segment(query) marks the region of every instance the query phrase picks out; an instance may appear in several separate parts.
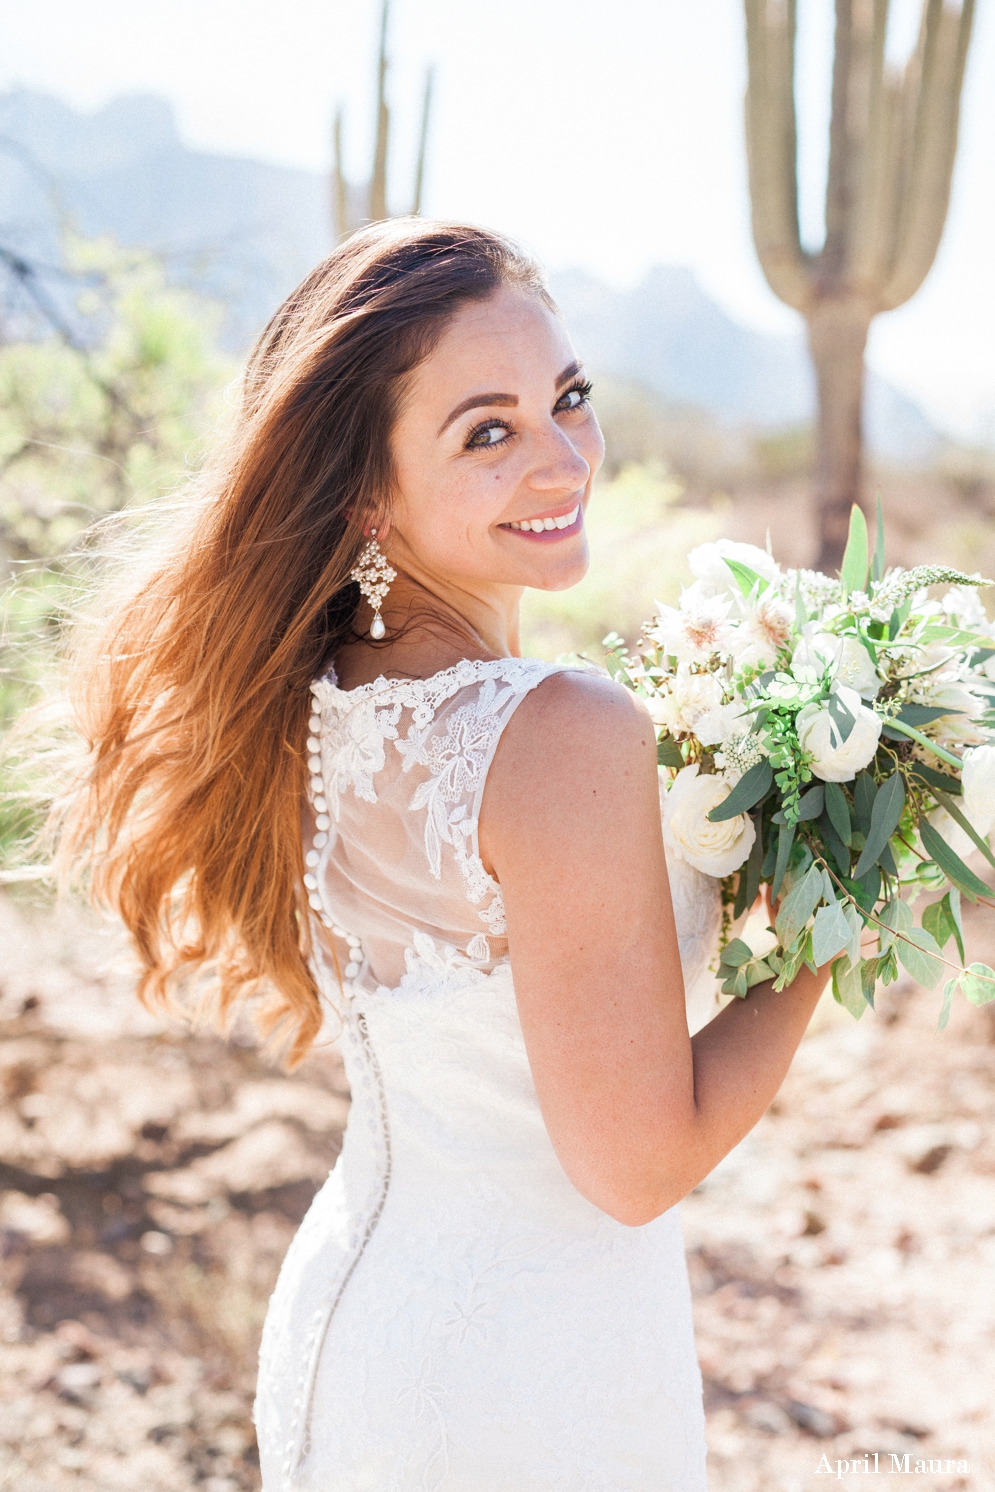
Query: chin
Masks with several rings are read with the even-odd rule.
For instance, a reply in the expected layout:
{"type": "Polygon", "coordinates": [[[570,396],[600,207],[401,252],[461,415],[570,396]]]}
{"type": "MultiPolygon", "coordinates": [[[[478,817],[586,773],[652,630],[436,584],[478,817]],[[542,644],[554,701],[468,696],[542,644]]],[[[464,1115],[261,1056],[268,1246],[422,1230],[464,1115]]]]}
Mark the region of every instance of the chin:
{"type": "Polygon", "coordinates": [[[589,568],[589,555],[585,545],[584,552],[572,560],[550,568],[545,574],[539,575],[527,582],[529,588],[541,591],[556,592],[571,588],[583,579],[589,568]]]}

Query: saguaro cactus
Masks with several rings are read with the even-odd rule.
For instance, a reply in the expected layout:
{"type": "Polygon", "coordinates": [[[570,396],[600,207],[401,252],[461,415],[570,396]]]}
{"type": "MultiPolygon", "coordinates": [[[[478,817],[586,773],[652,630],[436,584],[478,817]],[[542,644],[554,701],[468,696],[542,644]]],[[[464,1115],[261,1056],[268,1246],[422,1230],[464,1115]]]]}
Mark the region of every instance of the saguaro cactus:
{"type": "Polygon", "coordinates": [[[799,232],[794,67],[796,0],[745,0],[748,59],[746,130],[754,244],[767,281],[777,296],[805,317],[819,392],[815,480],[820,539],[819,568],[836,568],[841,562],[851,504],[861,499],[864,354],[870,322],[877,313],[898,307],[917,291],[933,263],[944,227],[957,142],[961,91],[975,1],[924,0],[917,46],[903,70],[889,68],[884,56],[890,0],[837,0],[824,244],[816,254],[802,249],[799,232]]]}
{"type": "MultiPolygon", "coordinates": [[[[372,168],[368,182],[356,185],[347,182],[343,166],[343,108],[336,110],[333,128],[333,165],[331,183],[333,233],[337,242],[347,237],[365,222],[381,220],[391,215],[387,203],[387,178],[390,126],[390,112],[386,97],[386,84],[388,68],[387,41],[390,0],[382,1],[377,70],[376,119],[372,168]]],[[[413,199],[410,213],[420,213],[432,91],[432,71],[428,69],[425,79],[413,199]]]]}

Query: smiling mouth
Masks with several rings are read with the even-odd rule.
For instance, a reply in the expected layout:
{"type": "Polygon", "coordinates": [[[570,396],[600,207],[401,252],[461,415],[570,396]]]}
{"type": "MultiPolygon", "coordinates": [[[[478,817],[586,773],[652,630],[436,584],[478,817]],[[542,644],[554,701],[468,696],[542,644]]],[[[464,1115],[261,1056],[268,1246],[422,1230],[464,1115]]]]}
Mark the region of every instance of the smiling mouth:
{"type": "Polygon", "coordinates": [[[531,538],[541,537],[546,539],[570,534],[578,530],[582,521],[582,507],[579,502],[570,511],[558,515],[511,521],[500,525],[501,528],[525,535],[531,538]]]}

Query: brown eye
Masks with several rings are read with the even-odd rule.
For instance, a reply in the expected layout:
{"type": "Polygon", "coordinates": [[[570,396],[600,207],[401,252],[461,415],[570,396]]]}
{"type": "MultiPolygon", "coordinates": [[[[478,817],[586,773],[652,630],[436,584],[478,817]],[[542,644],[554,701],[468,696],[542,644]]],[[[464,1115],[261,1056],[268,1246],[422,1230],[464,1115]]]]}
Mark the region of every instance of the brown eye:
{"type": "Polygon", "coordinates": [[[593,387],[590,382],[576,384],[567,389],[559,398],[555,407],[555,412],[565,412],[579,409],[587,404],[593,387]]]}
{"type": "Polygon", "coordinates": [[[471,432],[466,443],[466,449],[482,449],[503,443],[510,433],[510,426],[505,422],[498,420],[490,420],[476,427],[471,432]]]}

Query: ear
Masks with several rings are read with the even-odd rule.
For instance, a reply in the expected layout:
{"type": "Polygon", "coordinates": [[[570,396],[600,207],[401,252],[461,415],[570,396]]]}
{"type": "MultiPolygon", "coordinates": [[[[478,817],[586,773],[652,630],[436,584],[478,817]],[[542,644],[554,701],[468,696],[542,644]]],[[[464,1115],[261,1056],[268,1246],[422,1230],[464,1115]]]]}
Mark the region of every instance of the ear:
{"type": "Polygon", "coordinates": [[[364,538],[369,539],[375,534],[379,544],[385,542],[390,532],[390,523],[389,519],[370,518],[363,526],[363,532],[364,538]]]}

